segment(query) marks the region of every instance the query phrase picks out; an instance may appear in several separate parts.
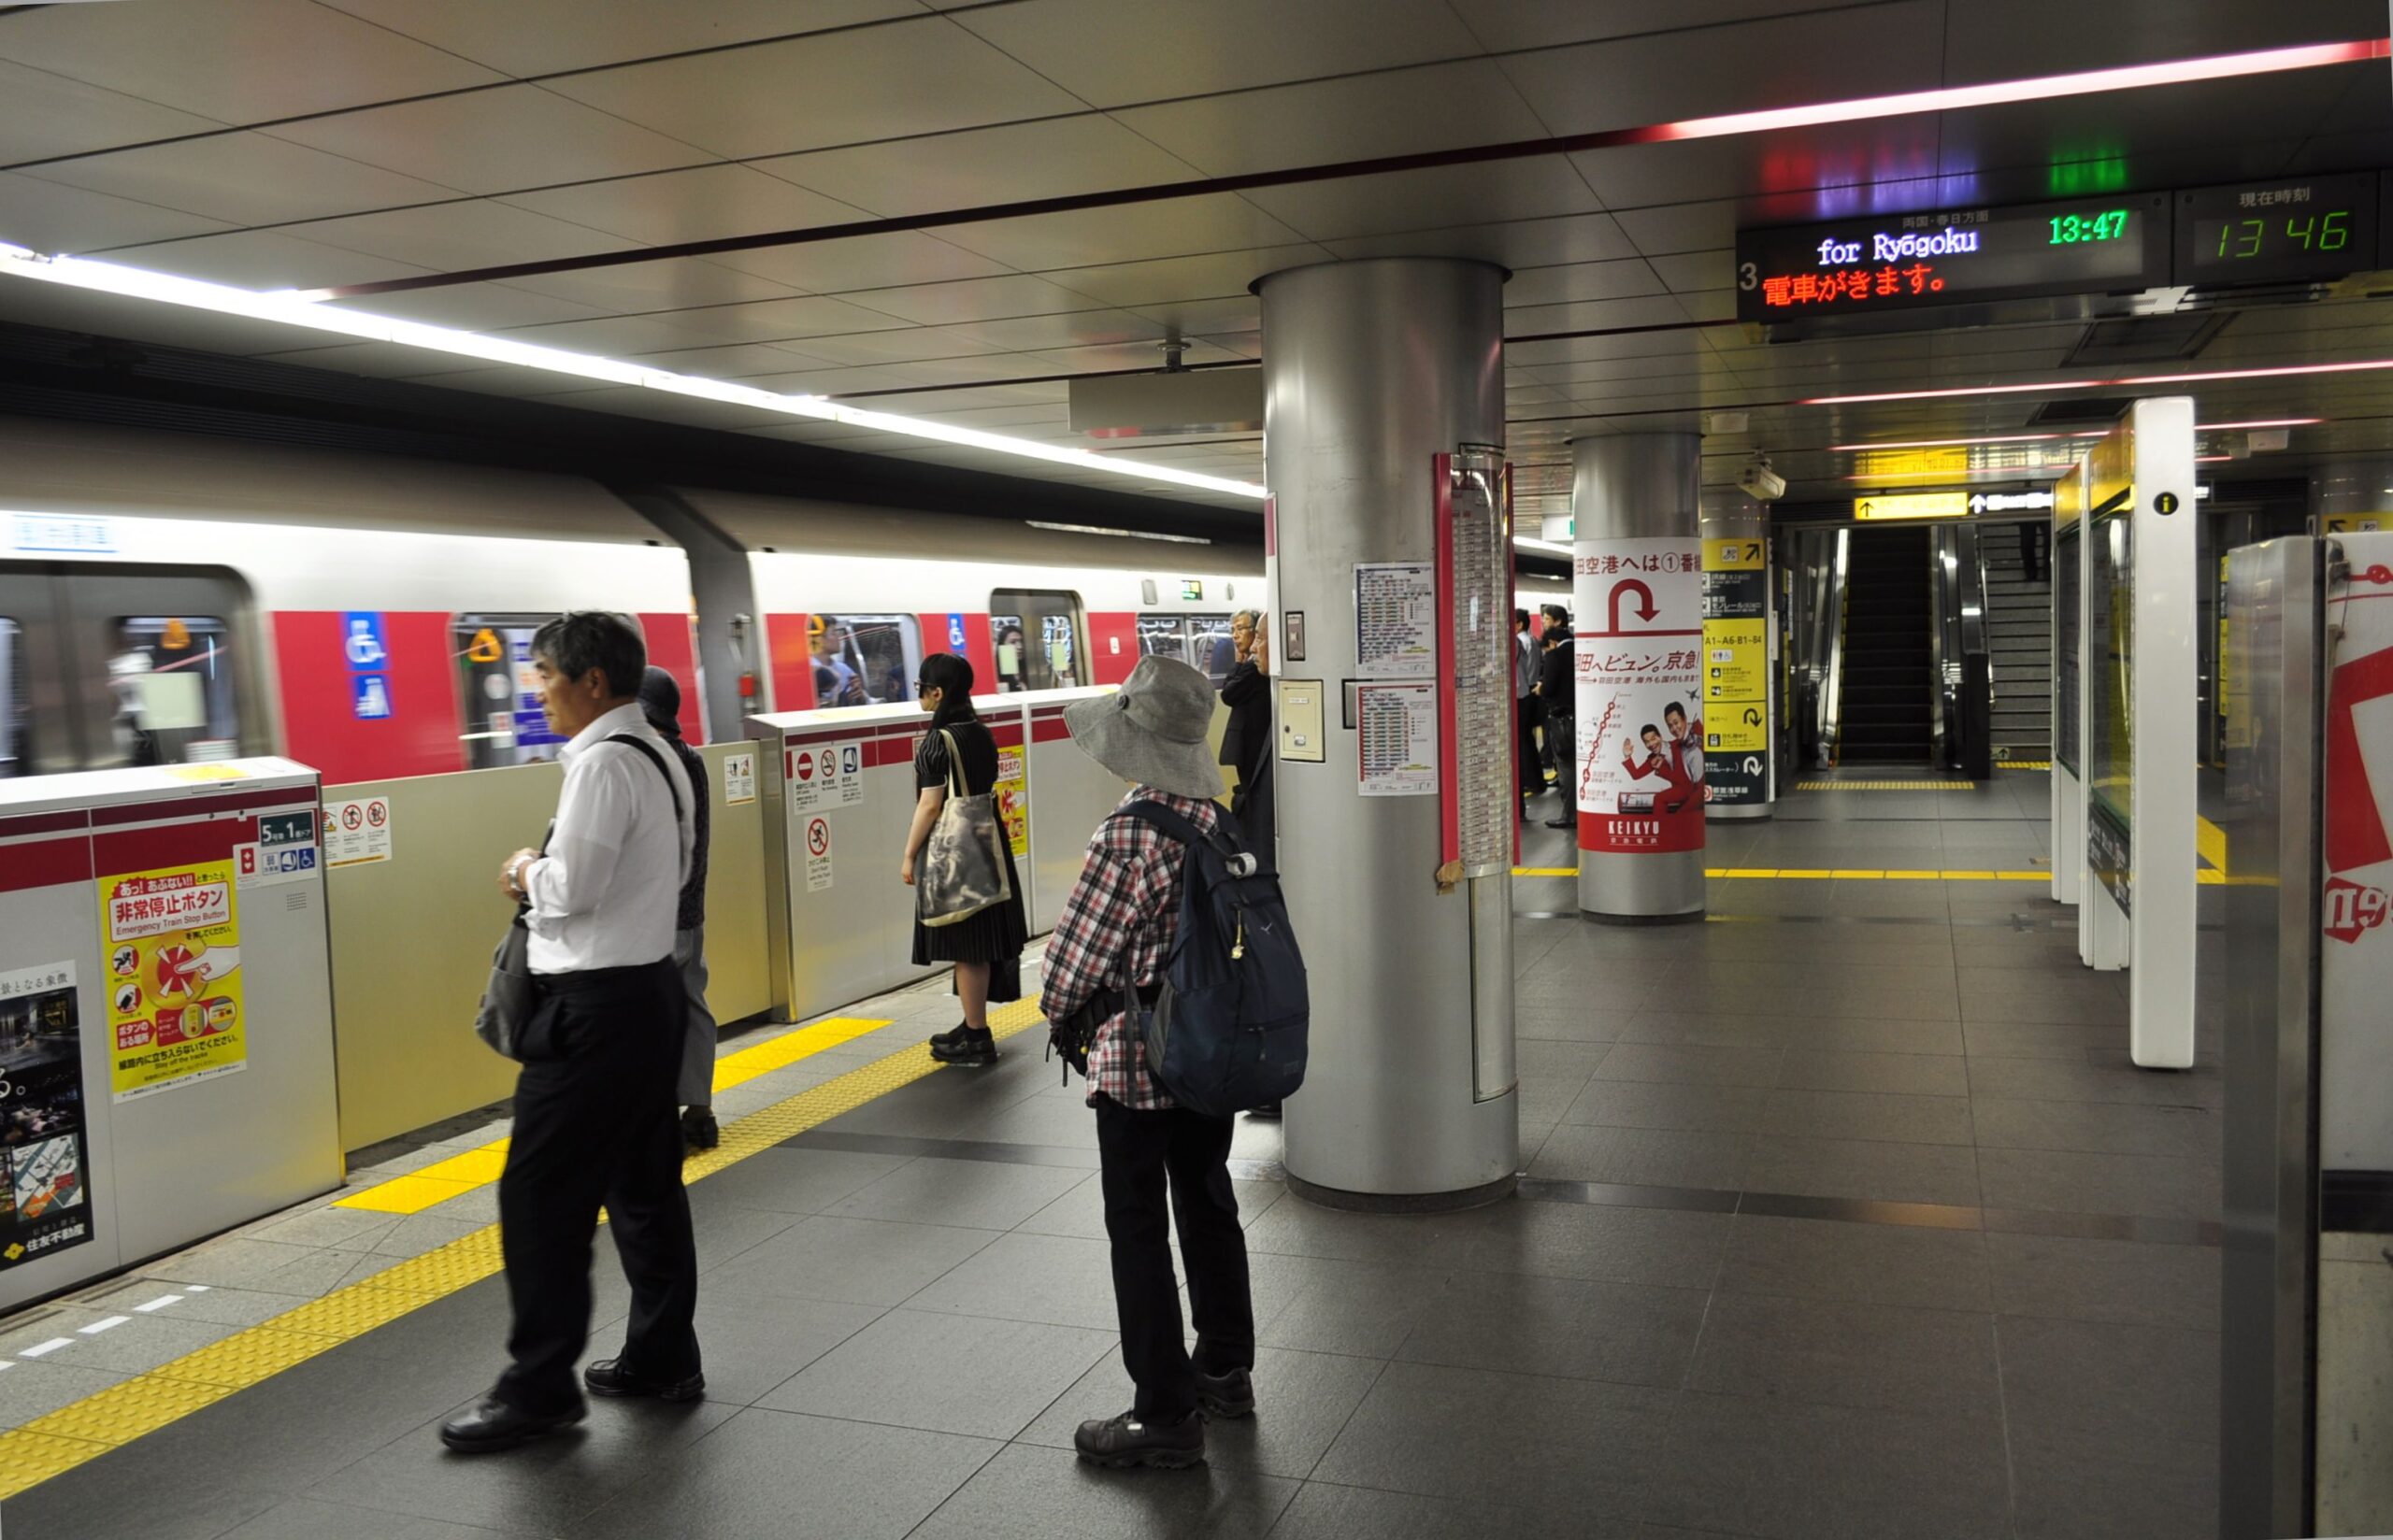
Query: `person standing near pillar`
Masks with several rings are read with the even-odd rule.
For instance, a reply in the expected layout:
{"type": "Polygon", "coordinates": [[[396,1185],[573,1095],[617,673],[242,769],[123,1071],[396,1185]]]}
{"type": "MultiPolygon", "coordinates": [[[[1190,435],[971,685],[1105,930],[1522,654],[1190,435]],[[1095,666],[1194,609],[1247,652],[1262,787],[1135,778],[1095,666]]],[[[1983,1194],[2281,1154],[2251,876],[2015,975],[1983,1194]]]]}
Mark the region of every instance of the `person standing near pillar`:
{"type": "Polygon", "coordinates": [[[1536,638],[1532,635],[1531,614],[1526,608],[1516,608],[1514,616],[1514,684],[1516,702],[1516,751],[1523,820],[1528,817],[1527,800],[1546,791],[1546,780],[1538,736],[1543,717],[1543,706],[1537,692],[1540,671],[1536,638]]]}
{"type": "Polygon", "coordinates": [[[1566,829],[1575,827],[1577,807],[1575,720],[1576,713],[1575,646],[1568,611],[1557,604],[1540,606],[1545,624],[1537,693],[1543,706],[1546,759],[1554,770],[1562,803],[1556,817],[1545,821],[1548,828],[1566,829]]]}
{"type": "Polygon", "coordinates": [[[680,761],[692,789],[694,844],[690,869],[679,895],[674,954],[686,999],[686,1028],[677,1095],[681,1110],[681,1132],[684,1155],[718,1147],[720,1128],[710,1108],[719,1027],[705,1000],[708,977],[703,934],[710,819],[708,777],[703,760],[682,738],[679,719],[681,697],[678,682],[664,668],[648,667],[638,694],[647,721],[680,761]]]}
{"type": "Polygon", "coordinates": [[[1249,848],[1276,869],[1275,834],[1270,779],[1273,727],[1269,690],[1269,648],[1259,611],[1248,609],[1233,618],[1231,635],[1236,656],[1220,692],[1229,713],[1218,761],[1239,771],[1230,809],[1249,848]]]}

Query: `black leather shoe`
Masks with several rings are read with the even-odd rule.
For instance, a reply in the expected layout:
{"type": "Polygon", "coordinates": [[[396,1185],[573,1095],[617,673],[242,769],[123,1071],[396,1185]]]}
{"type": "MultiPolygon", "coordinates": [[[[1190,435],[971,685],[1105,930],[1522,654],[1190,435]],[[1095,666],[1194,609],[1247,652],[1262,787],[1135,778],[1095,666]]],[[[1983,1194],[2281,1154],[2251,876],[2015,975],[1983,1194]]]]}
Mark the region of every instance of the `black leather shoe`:
{"type": "Polygon", "coordinates": [[[1282,1105],[1278,1101],[1261,1105],[1248,1110],[1247,1117],[1253,1120],[1274,1121],[1280,1120],[1282,1117],[1282,1105]]]}
{"type": "Polygon", "coordinates": [[[1225,1420],[1236,1420],[1252,1415],[1256,1405],[1250,1372],[1238,1367],[1217,1376],[1199,1370],[1195,1372],[1199,1407],[1206,1417],[1225,1420]]]}
{"type": "Polygon", "coordinates": [[[1204,1425],[1202,1417],[1193,1411],[1175,1423],[1160,1424],[1141,1421],[1133,1410],[1107,1420],[1083,1422],[1075,1433],[1075,1447],[1080,1458],[1109,1468],[1147,1467],[1179,1469],[1201,1463],[1204,1459],[1204,1425]]]}
{"type": "Polygon", "coordinates": [[[680,1125],[684,1155],[718,1148],[720,1140],[719,1125],[709,1107],[694,1107],[683,1110],[680,1125]]]}
{"type": "Polygon", "coordinates": [[[997,1060],[993,1033],[984,1029],[977,1032],[963,1024],[950,1032],[935,1034],[928,1040],[931,1057],[941,1062],[963,1064],[992,1064],[997,1060]]]}
{"type": "Polygon", "coordinates": [[[702,1398],[706,1387],[702,1372],[679,1380],[668,1381],[645,1377],[626,1369],[620,1358],[593,1362],[584,1371],[583,1382],[593,1393],[607,1397],[649,1397],[671,1403],[685,1403],[702,1398]]]}
{"type": "Polygon", "coordinates": [[[524,1412],[494,1397],[486,1397],[471,1410],[444,1421],[438,1433],[447,1447],[462,1453],[487,1453],[509,1449],[582,1421],[587,1409],[580,1405],[564,1413],[538,1415],[524,1412]]]}
{"type": "Polygon", "coordinates": [[[1569,817],[1545,820],[1544,826],[1551,829],[1568,829],[1575,826],[1576,819],[1569,817]]]}

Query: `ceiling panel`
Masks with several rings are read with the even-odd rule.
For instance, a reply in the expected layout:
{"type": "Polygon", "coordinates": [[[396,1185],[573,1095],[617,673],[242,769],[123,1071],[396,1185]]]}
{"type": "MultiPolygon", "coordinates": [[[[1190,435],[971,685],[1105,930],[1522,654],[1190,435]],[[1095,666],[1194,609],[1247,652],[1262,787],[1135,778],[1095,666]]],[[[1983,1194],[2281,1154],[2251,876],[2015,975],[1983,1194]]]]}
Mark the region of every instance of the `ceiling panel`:
{"type": "Polygon", "coordinates": [[[924,141],[898,140],[752,162],[756,169],[885,216],[976,207],[1066,194],[1172,183],[1197,178],[1200,172],[1108,118],[1087,114],[951,133],[924,141]]]}
{"type": "Polygon", "coordinates": [[[1121,207],[1009,219],[951,228],[943,233],[953,242],[1020,270],[1041,271],[1208,252],[1229,252],[1298,242],[1301,236],[1249,202],[1229,194],[1211,194],[1121,207]]]}
{"type": "Polygon", "coordinates": [[[1324,243],[1388,234],[1597,211],[1601,206],[1565,159],[1537,158],[1474,165],[1453,166],[1350,178],[1250,192],[1248,198],[1306,236],[1324,243]]]}
{"type": "Polygon", "coordinates": [[[46,253],[86,253],[137,242],[165,239],[229,228],[227,222],[38,179],[24,173],[0,173],[0,241],[46,253]]]}
{"type": "Polygon", "coordinates": [[[591,317],[598,313],[593,307],[505,285],[483,283],[375,296],[355,302],[339,302],[341,307],[370,314],[408,320],[472,331],[495,331],[509,327],[591,317]]]}
{"type": "Polygon", "coordinates": [[[896,233],[828,241],[811,242],[725,253],[710,259],[720,265],[762,277],[810,292],[830,292],[911,285],[1002,275],[1008,266],[939,235],[896,233]]]}
{"type": "Polygon", "coordinates": [[[639,243],[490,200],[470,200],[310,222],[305,229],[307,239],[446,273],[595,252],[636,250],[639,243]]]}
{"type": "Polygon", "coordinates": [[[1665,286],[1653,266],[1641,258],[1543,266],[1514,271],[1503,289],[1506,307],[1595,300],[1626,298],[1663,292],[1665,286]]]}
{"type": "Polygon", "coordinates": [[[1465,60],[1435,65],[1220,96],[1197,97],[1117,112],[1114,119],[1210,174],[1217,176],[1542,137],[1547,130],[1491,61],[1465,60]]]}
{"type": "Polygon", "coordinates": [[[714,0],[686,5],[659,4],[654,0],[322,0],[332,7],[510,75],[530,75],[580,68],[922,13],[915,0],[714,0]]]}
{"type": "Polygon", "coordinates": [[[2298,4],[2256,4],[2251,0],[2176,0],[2171,5],[2104,6],[2099,25],[2090,25],[2085,0],[2005,0],[2002,5],[1963,4],[1950,7],[1944,52],[1949,83],[1956,85],[2104,68],[2124,64],[2385,36],[2387,16],[2378,0],[2302,0],[2298,4]]]}
{"type": "Polygon", "coordinates": [[[1692,29],[1802,11],[1868,12],[1842,0],[1673,0],[1666,7],[1631,0],[1595,0],[1591,3],[1556,4],[1552,0],[1449,0],[1454,8],[1486,50],[1496,51],[1538,49],[1645,33],[1692,29]]]}
{"type": "MultiPolygon", "coordinates": [[[[678,258],[511,278],[509,284],[612,314],[634,314],[773,301],[795,295],[793,287],[699,259],[678,258]]],[[[727,340],[748,340],[744,334],[727,340]]]]}
{"type": "Polygon", "coordinates": [[[1733,249],[1710,251],[1676,253],[1648,259],[1649,265],[1662,283],[1672,292],[1687,292],[1731,287],[1735,280],[1735,261],[1733,249]]]}
{"type": "Polygon", "coordinates": [[[0,60],[0,163],[14,164],[187,134],[203,133],[222,126],[219,121],[7,60],[0,60]]]}
{"type": "Polygon", "coordinates": [[[460,191],[365,164],[302,145],[255,133],[237,133],[93,155],[48,165],[32,174],[47,179],[248,226],[294,221],[459,198],[460,191]]]}
{"type": "MultiPolygon", "coordinates": [[[[955,330],[1010,351],[1076,348],[1084,346],[1159,342],[1166,329],[1156,322],[1125,309],[1085,309],[1069,313],[1014,318],[958,326],[955,330]]],[[[1161,353],[1153,349],[1152,363],[1161,364],[1161,353]]]]}
{"type": "MultiPolygon", "coordinates": [[[[658,318],[684,330],[724,342],[765,343],[909,326],[907,321],[855,304],[828,297],[795,295],[749,303],[656,312],[658,318]]],[[[795,350],[809,351],[801,342],[795,350]]]]}
{"type": "Polygon", "coordinates": [[[1573,154],[1571,160],[1609,207],[1620,208],[1729,196],[1758,201],[1752,212],[1769,222],[1800,222],[1865,211],[1918,207],[1937,201],[1940,190],[1905,185],[1939,176],[1942,121],[1936,114],[1919,114],[1790,132],[1618,147],[1573,154]]]}
{"type": "Polygon", "coordinates": [[[247,123],[490,83],[504,78],[496,72],[308,0],[180,0],[169,5],[61,5],[21,8],[7,19],[6,48],[10,60],[233,124],[247,123]]]}
{"type": "Polygon", "coordinates": [[[763,344],[718,344],[696,348],[670,349],[641,355],[641,362],[658,368],[710,378],[739,379],[757,375],[783,373],[822,364],[822,360],[804,353],[800,348],[763,344]]]}
{"type": "Polygon", "coordinates": [[[1168,327],[1178,327],[1183,335],[1214,336],[1225,334],[1254,333],[1260,326],[1260,299],[1256,296],[1242,294],[1232,297],[1156,303],[1136,307],[1138,314],[1168,327]]]}
{"type": "Polygon", "coordinates": [[[1633,250],[1648,256],[1733,248],[1739,224],[1739,208],[1735,200],[1719,199],[1614,210],[1611,217],[1633,250]]]}
{"type": "Polygon", "coordinates": [[[0,321],[105,337],[134,338],[146,343],[237,356],[290,348],[295,333],[288,326],[202,310],[161,306],[142,300],[21,279],[0,281],[0,321]]]}
{"type": "Polygon", "coordinates": [[[1082,110],[1085,104],[944,18],[925,18],[578,75],[550,83],[557,93],[730,158],[772,155],[1082,110]]]}
{"type": "Polygon", "coordinates": [[[135,266],[255,290],[310,289],[336,283],[422,276],[428,268],[337,249],[275,231],[236,231],[144,246],[111,256],[135,266]]]}
{"type": "Polygon", "coordinates": [[[995,343],[981,338],[963,328],[909,327],[809,337],[800,347],[803,351],[829,365],[849,365],[914,363],[972,355],[1003,353],[1006,349],[995,343]]]}
{"type": "Polygon", "coordinates": [[[1025,0],[960,13],[957,21],[1093,105],[1109,107],[1233,91],[1292,80],[1372,70],[1474,53],[1478,45],[1442,0],[1217,0],[1196,6],[1182,0],[1025,0]]]}
{"type": "Polygon", "coordinates": [[[1306,244],[1050,271],[1043,276],[1078,292],[1105,303],[1140,309],[1190,298],[1223,298],[1245,295],[1256,279],[1278,270],[1333,260],[1326,248],[1306,244]]]}
{"type": "Polygon", "coordinates": [[[1611,214],[1594,213],[1572,216],[1486,222],[1459,227],[1339,239],[1323,243],[1335,255],[1341,258],[1401,255],[1433,255],[1478,258],[1515,269],[1634,257],[1639,252],[1611,214]]]}
{"type": "Polygon", "coordinates": [[[714,158],[697,149],[531,85],[518,85],[277,125],[274,135],[422,178],[482,193],[509,192],[588,179],[623,177],[704,163],[714,158]]]}
{"type": "Polygon", "coordinates": [[[867,212],[740,165],[719,164],[512,194],[501,202],[648,244],[670,244],[851,221],[868,217],[867,212]]]}
{"type": "Polygon", "coordinates": [[[1100,307],[1096,301],[1045,279],[1014,274],[910,286],[850,291],[853,298],[874,308],[920,324],[941,324],[1053,314],[1100,307]]]}

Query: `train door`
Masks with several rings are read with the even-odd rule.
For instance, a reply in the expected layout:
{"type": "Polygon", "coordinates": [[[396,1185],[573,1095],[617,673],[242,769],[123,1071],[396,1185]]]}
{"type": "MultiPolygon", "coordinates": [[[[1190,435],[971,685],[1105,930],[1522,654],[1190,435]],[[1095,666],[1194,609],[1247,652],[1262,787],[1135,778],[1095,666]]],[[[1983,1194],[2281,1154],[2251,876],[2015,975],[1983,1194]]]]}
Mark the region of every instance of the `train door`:
{"type": "Polygon", "coordinates": [[[995,591],[991,597],[992,635],[996,646],[999,692],[1072,687],[1091,683],[1082,603],[1077,592],[1062,591],[995,591]]]}
{"type": "Polygon", "coordinates": [[[1224,683],[1236,661],[1235,645],[1232,635],[1232,616],[1228,614],[1192,614],[1187,617],[1188,643],[1186,662],[1207,675],[1217,690],[1224,683]]]}
{"type": "Polygon", "coordinates": [[[451,655],[459,670],[459,694],[463,714],[461,736],[467,748],[467,768],[478,770],[552,761],[566,739],[549,730],[539,680],[533,665],[531,643],[539,627],[557,617],[552,613],[459,614],[451,620],[451,655]]]}
{"type": "Polygon", "coordinates": [[[269,734],[251,654],[250,602],[244,584],[222,569],[0,562],[0,777],[220,760],[269,751],[269,734]]]}

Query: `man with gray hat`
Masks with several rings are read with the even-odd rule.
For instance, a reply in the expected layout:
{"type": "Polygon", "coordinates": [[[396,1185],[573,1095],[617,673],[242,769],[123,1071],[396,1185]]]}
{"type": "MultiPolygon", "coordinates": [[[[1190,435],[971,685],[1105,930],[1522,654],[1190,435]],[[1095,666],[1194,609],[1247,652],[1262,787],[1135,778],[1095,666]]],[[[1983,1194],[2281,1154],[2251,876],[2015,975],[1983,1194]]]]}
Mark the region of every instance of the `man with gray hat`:
{"type": "MultiPolygon", "coordinates": [[[[1149,1072],[1142,1042],[1126,1008],[1128,990],[1152,1002],[1177,936],[1185,847],[1118,808],[1098,826],[1046,952],[1041,1009],[1051,1023],[1065,1023],[1095,1000],[1106,1011],[1087,1055],[1088,1103],[1096,1112],[1103,1191],[1124,1362],[1138,1390],[1132,1409],[1112,1419],[1082,1424],[1074,1440],[1081,1457],[1107,1466],[1188,1466],[1204,1459],[1204,1415],[1233,1419],[1252,1413],[1254,1335],[1247,1253],[1226,1163],[1234,1123],[1178,1105],[1149,1072]],[[1186,1347],[1169,1245],[1170,1214],[1175,1213],[1197,1338],[1193,1358],[1186,1347]]],[[[1215,694],[1205,675],[1184,663],[1151,655],[1139,661],[1118,693],[1071,704],[1063,718],[1074,742],[1101,766],[1132,785],[1121,808],[1152,800],[1211,835],[1227,823],[1215,799],[1225,789],[1207,744],[1215,694]]]]}

